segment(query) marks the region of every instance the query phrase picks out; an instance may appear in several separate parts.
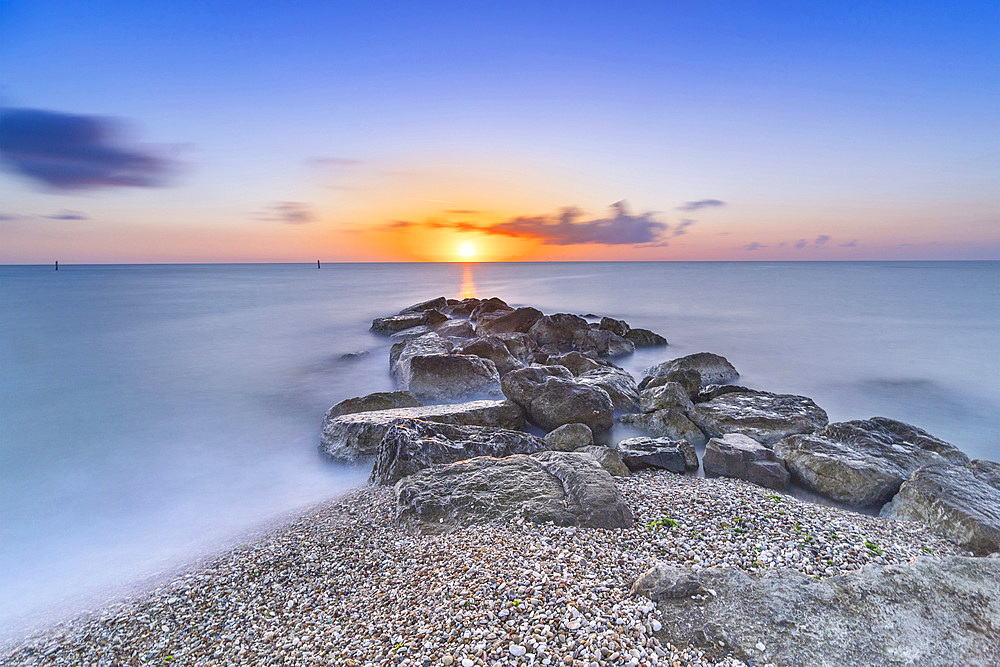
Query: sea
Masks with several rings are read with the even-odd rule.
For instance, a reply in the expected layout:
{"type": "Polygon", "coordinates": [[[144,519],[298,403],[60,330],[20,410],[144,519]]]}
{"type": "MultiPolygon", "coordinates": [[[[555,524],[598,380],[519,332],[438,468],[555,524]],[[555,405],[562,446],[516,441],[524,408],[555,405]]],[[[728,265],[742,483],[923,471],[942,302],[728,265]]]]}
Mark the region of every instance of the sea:
{"type": "Polygon", "coordinates": [[[185,566],[246,540],[269,525],[365,483],[368,471],[327,462],[316,451],[324,411],[341,399],[393,388],[387,361],[389,340],[368,332],[372,319],[434,297],[500,297],[514,305],[532,305],[546,312],[607,315],[665,335],[667,348],[641,350],[619,363],[639,378],[647,365],[704,350],[726,356],[738,369],[746,386],[812,397],[835,421],[883,415],[915,424],[956,445],[974,458],[1000,459],[1000,262],[630,263],[323,264],[113,265],[0,266],[0,640],[85,612],[156,582],[185,566]]]}

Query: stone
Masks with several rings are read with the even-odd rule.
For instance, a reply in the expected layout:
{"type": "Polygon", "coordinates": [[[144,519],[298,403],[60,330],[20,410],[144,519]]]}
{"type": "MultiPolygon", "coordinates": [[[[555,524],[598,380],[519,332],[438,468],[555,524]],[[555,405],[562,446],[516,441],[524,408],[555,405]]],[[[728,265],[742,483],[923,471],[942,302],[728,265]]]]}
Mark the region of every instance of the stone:
{"type": "Polygon", "coordinates": [[[639,406],[642,412],[647,413],[659,410],[672,410],[686,413],[693,405],[687,390],[679,382],[665,382],[653,387],[648,387],[639,394],[639,406]]]}
{"type": "Polygon", "coordinates": [[[668,346],[668,341],[664,337],[649,330],[645,329],[638,329],[632,328],[623,336],[628,340],[637,348],[655,347],[668,346]]]}
{"type": "Polygon", "coordinates": [[[546,365],[560,365],[566,367],[575,376],[579,376],[589,371],[598,370],[607,366],[609,363],[584,354],[578,351],[572,351],[564,354],[552,355],[547,357],[546,365]]]}
{"type": "Polygon", "coordinates": [[[527,333],[531,328],[543,315],[542,311],[529,307],[522,307],[509,312],[499,311],[503,313],[493,319],[480,321],[477,327],[480,336],[493,333],[527,333]]]}
{"type": "Polygon", "coordinates": [[[619,495],[613,478],[591,454],[546,451],[530,455],[514,455],[502,458],[480,457],[426,468],[397,482],[394,488],[396,500],[396,522],[408,530],[419,533],[441,533],[478,523],[523,519],[537,523],[551,522],[557,525],[611,529],[631,527],[634,519],[619,495]]]}
{"type": "Polygon", "coordinates": [[[747,387],[738,385],[727,385],[711,384],[702,388],[692,399],[695,403],[701,403],[709,401],[720,396],[732,393],[750,392],[755,391],[747,387]]]}
{"type": "Polygon", "coordinates": [[[447,308],[443,311],[455,317],[469,318],[474,310],[482,301],[476,298],[468,298],[461,300],[449,300],[447,308]]]}
{"type": "Polygon", "coordinates": [[[511,355],[526,365],[531,363],[534,357],[539,350],[536,342],[528,334],[513,332],[509,333],[491,334],[504,342],[511,355]]]}
{"type": "Polygon", "coordinates": [[[441,423],[462,425],[485,426],[516,430],[524,427],[524,413],[522,408],[512,401],[483,400],[456,404],[392,409],[349,414],[328,418],[324,421],[319,449],[323,453],[334,460],[351,462],[376,455],[382,439],[391,425],[398,419],[419,419],[441,423]]]}
{"type": "Polygon", "coordinates": [[[604,357],[619,357],[632,354],[636,348],[633,343],[610,331],[598,329],[580,329],[573,334],[572,347],[579,351],[604,357]]]}
{"type": "Polygon", "coordinates": [[[593,432],[586,424],[578,423],[571,423],[560,426],[547,434],[544,439],[546,449],[558,451],[574,451],[594,444],[593,432]]]}
{"type": "Polygon", "coordinates": [[[403,389],[408,389],[411,375],[411,359],[418,356],[441,354],[449,354],[454,348],[454,344],[432,332],[419,337],[393,344],[390,349],[389,362],[391,374],[397,385],[403,389]]]}
{"type": "Polygon", "coordinates": [[[421,313],[433,309],[443,312],[449,305],[448,301],[444,296],[412,305],[399,311],[398,315],[402,315],[416,313],[421,313]]]}
{"type": "Polygon", "coordinates": [[[988,484],[999,490],[1000,490],[1000,463],[987,460],[976,459],[971,461],[968,465],[970,469],[979,480],[988,484]]]}
{"type": "Polygon", "coordinates": [[[701,382],[705,384],[728,384],[736,381],[739,377],[739,373],[735,368],[725,357],[707,352],[701,352],[661,363],[648,368],[644,371],[644,375],[653,377],[665,375],[672,371],[686,369],[698,371],[701,376],[701,382]]]}
{"type": "Polygon", "coordinates": [[[426,402],[439,401],[467,400],[476,397],[498,397],[502,394],[499,373],[493,361],[472,355],[459,354],[418,355],[409,360],[409,377],[408,388],[417,398],[426,402]]]}
{"type": "Polygon", "coordinates": [[[388,335],[414,326],[439,324],[449,319],[445,314],[433,309],[420,312],[409,313],[374,319],[371,328],[371,332],[388,335]]]}
{"type": "Polygon", "coordinates": [[[553,344],[559,351],[572,349],[574,337],[577,331],[589,330],[589,326],[586,320],[578,316],[564,313],[559,313],[540,318],[530,329],[528,333],[532,336],[541,348],[553,344]]]}
{"type": "Polygon", "coordinates": [[[464,342],[455,352],[462,354],[475,355],[492,361],[495,365],[498,372],[501,376],[515,369],[521,368],[525,365],[510,352],[504,340],[495,335],[487,335],[464,342]]]}
{"type": "Polygon", "coordinates": [[[395,391],[391,392],[377,392],[365,396],[350,398],[340,402],[330,408],[326,414],[327,420],[346,414],[401,408],[418,407],[422,405],[420,401],[408,391],[395,391]]]}
{"type": "Polygon", "coordinates": [[[619,412],[634,412],[639,406],[639,395],[634,378],[625,370],[612,366],[605,366],[596,369],[584,372],[577,377],[577,382],[603,389],[610,397],[615,410],[619,412]]]}
{"type": "Polygon", "coordinates": [[[455,341],[475,337],[475,331],[473,325],[466,320],[458,320],[450,319],[444,322],[433,325],[422,325],[410,328],[391,334],[390,339],[397,342],[410,340],[421,337],[429,333],[433,333],[443,338],[455,341]]]}
{"type": "Polygon", "coordinates": [[[588,445],[575,451],[591,455],[614,477],[628,477],[630,474],[629,468],[624,464],[620,453],[615,449],[602,445],[588,445]]]}
{"type": "Polygon", "coordinates": [[[765,445],[770,445],[789,435],[812,432],[827,425],[829,416],[810,399],[802,396],[748,390],[720,395],[707,402],[695,404],[686,414],[708,437],[717,437],[730,433],[742,433],[765,445]]]}
{"type": "Polygon", "coordinates": [[[789,474],[782,461],[778,459],[774,452],[752,439],[742,434],[731,433],[718,438],[713,438],[708,441],[702,463],[706,476],[721,476],[740,479],[771,489],[782,490],[788,485],[789,474]]]}
{"type": "Polygon", "coordinates": [[[650,436],[675,440],[682,440],[694,446],[699,447],[705,445],[707,441],[705,434],[681,411],[667,409],[649,413],[623,414],[618,417],[618,422],[638,430],[650,436]]]}
{"type": "Polygon", "coordinates": [[[607,392],[598,387],[576,381],[567,369],[561,366],[534,366],[510,372],[502,378],[501,383],[504,394],[524,408],[530,422],[548,432],[568,423],[584,423],[595,433],[607,432],[614,424],[614,406],[607,392]]]}
{"type": "Polygon", "coordinates": [[[736,658],[757,665],[836,667],[844,665],[891,665],[903,667],[1000,664],[1000,559],[953,557],[945,559],[919,559],[903,565],[868,565],[859,571],[842,574],[820,581],[790,568],[773,569],[761,576],[751,575],[735,567],[694,570],[661,563],[639,577],[630,593],[654,601],[662,615],[659,640],[681,647],[692,644],[716,656],[732,652],[736,658]]]}
{"type": "Polygon", "coordinates": [[[953,446],[914,426],[882,417],[834,423],[812,434],[787,437],[774,445],[775,453],[784,460],[795,482],[814,492],[842,503],[859,507],[879,507],[889,501],[898,491],[901,485],[917,468],[931,463],[948,462],[960,465],[968,464],[968,458],[953,446]]]}
{"type": "Polygon", "coordinates": [[[1000,551],[1000,490],[975,473],[973,465],[963,466],[939,462],[920,467],[902,484],[899,491],[882,512],[884,517],[924,522],[935,531],[975,554],[982,555],[1000,551]]]}
{"type": "Polygon", "coordinates": [[[480,301],[471,312],[469,318],[472,322],[477,322],[494,314],[500,315],[514,310],[502,300],[496,297],[491,297],[480,301]]]}
{"type": "Polygon", "coordinates": [[[370,479],[371,483],[385,485],[393,484],[400,479],[435,464],[450,463],[479,456],[503,457],[515,454],[530,454],[545,449],[545,442],[539,437],[519,431],[489,427],[453,425],[413,419],[398,420],[388,428],[380,444],[370,479]]]}
{"type": "Polygon", "coordinates": [[[702,381],[701,375],[697,370],[691,369],[678,369],[667,373],[663,378],[666,381],[679,383],[692,400],[698,395],[701,389],[702,381]]]}
{"type": "Polygon", "coordinates": [[[665,438],[653,438],[637,437],[620,441],[616,447],[627,467],[633,471],[649,468],[659,468],[678,473],[698,469],[698,460],[694,447],[688,442],[681,440],[672,440],[665,438]]]}
{"type": "Polygon", "coordinates": [[[630,327],[626,321],[614,319],[609,317],[602,317],[597,329],[609,331],[620,337],[625,337],[630,330],[630,327]]]}

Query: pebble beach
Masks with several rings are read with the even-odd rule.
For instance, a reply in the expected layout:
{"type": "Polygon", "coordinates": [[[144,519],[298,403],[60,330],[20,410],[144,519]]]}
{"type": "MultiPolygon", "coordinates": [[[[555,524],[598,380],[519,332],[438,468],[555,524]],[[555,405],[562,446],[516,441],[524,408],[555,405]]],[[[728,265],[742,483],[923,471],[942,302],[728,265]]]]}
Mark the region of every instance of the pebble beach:
{"type": "Polygon", "coordinates": [[[871,563],[892,564],[965,553],[921,524],[879,518],[804,501],[735,479],[709,479],[648,470],[615,481],[636,522],[632,528],[614,531],[521,523],[495,523],[466,527],[445,535],[415,536],[395,526],[392,488],[370,486],[315,508],[253,541],[181,574],[159,588],[58,626],[2,651],[0,665],[478,665],[744,665],[726,654],[662,643],[655,635],[661,621],[654,603],[628,593],[633,580],[659,561],[698,569],[717,565],[755,572],[787,566],[821,579],[871,563]]]}

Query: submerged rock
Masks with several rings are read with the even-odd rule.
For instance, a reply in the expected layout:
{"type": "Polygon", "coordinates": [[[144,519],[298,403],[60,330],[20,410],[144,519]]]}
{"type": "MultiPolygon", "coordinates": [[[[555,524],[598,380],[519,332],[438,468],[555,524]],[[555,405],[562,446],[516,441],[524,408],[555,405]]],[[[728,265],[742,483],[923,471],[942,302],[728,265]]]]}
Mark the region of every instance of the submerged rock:
{"type": "Polygon", "coordinates": [[[600,388],[577,381],[566,368],[559,366],[533,366],[508,373],[501,380],[504,395],[524,407],[530,422],[547,431],[572,423],[584,423],[596,433],[602,433],[609,430],[613,424],[614,406],[607,392],[600,388]]]}
{"type": "Polygon", "coordinates": [[[627,467],[633,471],[648,468],[659,468],[678,473],[697,470],[698,466],[698,459],[694,447],[686,441],[663,438],[649,438],[639,437],[620,441],[616,447],[627,467]]]}
{"type": "Polygon", "coordinates": [[[704,403],[696,403],[687,415],[708,437],[717,437],[730,433],[739,433],[750,437],[764,445],[770,445],[791,434],[809,433],[825,426],[828,422],[827,413],[807,397],[750,390],[722,394],[704,403]]]}
{"type": "Polygon", "coordinates": [[[721,476],[740,479],[771,489],[782,490],[788,485],[789,474],[783,462],[776,456],[774,452],[756,441],[742,434],[731,433],[708,441],[702,463],[706,476],[721,476]]]}
{"type": "Polygon", "coordinates": [[[463,526],[499,520],[525,519],[537,523],[553,522],[557,525],[599,528],[624,528],[633,525],[632,515],[622,501],[611,475],[590,454],[548,451],[530,455],[514,455],[503,458],[479,457],[448,464],[432,466],[400,480],[395,486],[397,522],[411,531],[423,533],[449,532],[463,526]]]}
{"type": "Polygon", "coordinates": [[[504,457],[513,454],[528,454],[546,449],[542,439],[524,432],[490,427],[453,425],[413,419],[397,421],[388,428],[380,444],[370,479],[372,483],[385,485],[392,484],[400,479],[435,464],[448,463],[480,456],[504,457]]]}
{"type": "Polygon", "coordinates": [[[510,401],[483,400],[449,405],[437,405],[364,412],[327,418],[324,423],[319,448],[322,453],[335,460],[350,462],[375,455],[387,430],[397,419],[419,419],[441,423],[495,427],[516,430],[524,427],[524,412],[518,405],[510,401]]]}
{"type": "Polygon", "coordinates": [[[736,568],[710,568],[698,571],[661,563],[638,578],[630,592],[654,601],[662,614],[659,638],[681,647],[691,643],[717,655],[731,652],[739,659],[761,665],[836,667],[844,665],[896,665],[900,666],[1000,664],[1000,559],[951,557],[943,560],[920,559],[904,565],[869,565],[861,570],[819,581],[790,568],[775,569],[756,577],[736,568]]]}
{"type": "Polygon", "coordinates": [[[650,367],[643,371],[645,375],[651,377],[664,376],[673,371],[684,370],[694,370],[699,372],[702,384],[728,384],[736,381],[739,377],[739,373],[731,363],[724,357],[711,353],[701,352],[661,363],[650,367]]]}
{"type": "Polygon", "coordinates": [[[391,392],[377,392],[365,396],[350,398],[340,402],[330,408],[326,414],[326,419],[332,419],[341,415],[399,408],[418,407],[423,404],[408,391],[395,391],[391,392]]]}
{"type": "Polygon", "coordinates": [[[783,439],[774,446],[775,453],[784,460],[795,481],[808,489],[839,502],[861,507],[878,507],[889,501],[897,492],[905,479],[918,468],[924,465],[943,462],[964,465],[969,459],[953,446],[914,426],[882,417],[875,418],[834,423],[810,435],[795,435],[783,439]]]}
{"type": "Polygon", "coordinates": [[[890,503],[883,508],[882,515],[891,518],[921,521],[940,534],[978,555],[1000,551],[1000,489],[990,484],[989,476],[976,474],[980,466],[963,466],[946,463],[933,463],[919,468],[902,484],[899,491],[890,503]]]}

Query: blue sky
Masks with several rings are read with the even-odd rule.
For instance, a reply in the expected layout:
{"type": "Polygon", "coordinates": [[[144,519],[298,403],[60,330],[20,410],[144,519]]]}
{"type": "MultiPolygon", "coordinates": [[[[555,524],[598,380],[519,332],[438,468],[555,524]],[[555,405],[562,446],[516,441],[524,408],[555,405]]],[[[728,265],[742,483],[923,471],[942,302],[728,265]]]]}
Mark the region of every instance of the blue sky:
{"type": "Polygon", "coordinates": [[[996,3],[827,3],[821,7],[795,3],[389,3],[63,3],[7,1],[1,8],[2,106],[95,118],[122,154],[154,156],[163,165],[163,176],[138,186],[103,182],[66,188],[25,173],[23,162],[8,149],[0,185],[0,262],[85,261],[245,261],[449,259],[456,244],[474,243],[482,259],[787,259],[1000,258],[1000,12],[996,3]],[[564,206],[580,209],[579,223],[609,219],[607,207],[621,200],[682,233],[651,244],[589,242],[554,248],[550,225],[564,206]],[[528,217],[538,221],[532,235],[507,238],[488,229],[528,217]],[[726,204],[690,212],[678,210],[685,202],[714,198],[726,204]],[[405,234],[387,225],[400,219],[410,223],[405,234]]]}

